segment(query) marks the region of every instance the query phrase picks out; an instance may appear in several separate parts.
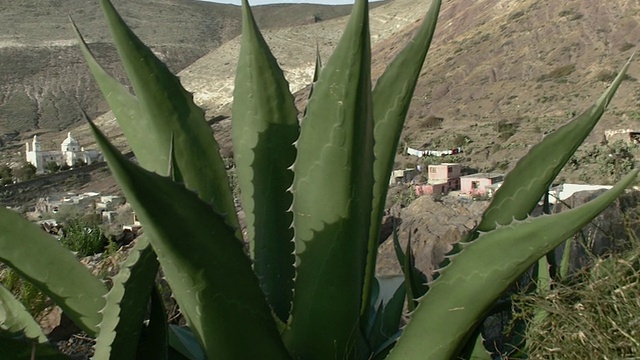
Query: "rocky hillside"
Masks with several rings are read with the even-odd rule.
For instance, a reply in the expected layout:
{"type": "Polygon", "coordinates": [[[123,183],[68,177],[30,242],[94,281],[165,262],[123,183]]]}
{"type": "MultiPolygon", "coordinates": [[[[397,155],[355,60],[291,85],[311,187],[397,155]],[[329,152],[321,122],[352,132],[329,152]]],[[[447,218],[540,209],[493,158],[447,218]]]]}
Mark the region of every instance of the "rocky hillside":
{"type": "MultiPolygon", "coordinates": [[[[418,148],[443,149],[460,146],[465,153],[452,159],[478,170],[507,171],[533,144],[583,110],[599,97],[640,41],[640,7],[637,3],[619,0],[604,2],[593,0],[555,2],[544,0],[522,0],[479,1],[457,0],[443,3],[434,42],[419,81],[403,138],[407,145],[418,148]]],[[[605,129],[640,128],[640,93],[637,80],[640,70],[635,59],[629,73],[605,115],[569,170],[560,176],[569,181],[610,182],[616,178],[601,162],[616,161],[602,141],[605,129]]],[[[298,92],[300,108],[304,106],[305,88],[310,82],[317,43],[324,58],[329,56],[346,22],[345,17],[326,21],[287,28],[265,30],[265,36],[289,79],[292,89],[298,92]]],[[[235,65],[239,49],[239,38],[224,43],[180,72],[182,82],[212,119],[219,115],[228,116],[235,65]]],[[[371,10],[374,77],[379,75],[390,60],[410,38],[429,5],[429,0],[393,0],[371,10]]],[[[98,117],[98,123],[123,150],[126,146],[111,113],[98,117]]],[[[214,123],[214,131],[225,152],[230,153],[230,119],[214,123]]],[[[72,130],[83,145],[90,146],[93,141],[85,125],[72,130]]],[[[418,159],[398,155],[397,166],[414,165],[418,159]]],[[[135,26],[143,34],[154,26],[153,21],[135,26]]],[[[42,138],[58,142],[64,136],[51,133],[42,138]]],[[[103,55],[99,60],[109,62],[109,56],[103,55]]],[[[638,155],[636,149],[630,148],[631,155],[638,155]]],[[[86,187],[102,186],[94,182],[86,187]]],[[[80,24],[81,29],[92,27],[80,24]]],[[[116,3],[122,9],[125,3],[116,3]]]]}
{"type": "MultiPolygon", "coordinates": [[[[60,132],[77,125],[83,108],[92,118],[109,110],[88,71],[71,30],[69,16],[76,22],[102,64],[123,81],[124,75],[101,13],[98,0],[22,0],[14,2],[4,2],[0,7],[0,150],[4,150],[35,134],[60,132]]],[[[181,70],[220,45],[238,35],[240,31],[240,7],[190,0],[140,0],[126,1],[118,0],[113,2],[136,33],[176,72],[181,70]]],[[[256,16],[259,23],[267,29],[317,22],[349,13],[349,6],[283,5],[256,7],[256,16]]]]}
{"type": "MultiPolygon", "coordinates": [[[[459,0],[443,3],[436,35],[416,91],[405,129],[404,140],[408,146],[438,150],[461,146],[465,154],[454,159],[478,170],[507,171],[533,144],[583,110],[599,97],[640,41],[640,5],[622,0],[603,2],[594,0],[555,2],[540,0],[469,1],[459,0]]],[[[266,38],[287,75],[293,90],[303,89],[310,82],[316,41],[324,58],[329,55],[346,20],[342,18],[316,24],[266,31],[266,38]]],[[[640,69],[633,63],[628,76],[601,122],[578,155],[573,168],[561,176],[571,181],[612,182],[616,177],[604,170],[603,159],[594,160],[590,148],[600,143],[606,129],[640,128],[640,92],[637,80],[640,69]]],[[[238,43],[238,38],[226,43],[181,72],[181,79],[210,117],[221,114],[228,115],[238,43]]],[[[373,73],[378,76],[390,60],[410,38],[428,6],[429,0],[396,0],[371,10],[372,36],[374,44],[373,73]]],[[[228,119],[214,126],[222,147],[230,148],[228,119]]],[[[117,139],[119,133],[111,115],[106,113],[98,122],[117,139]]],[[[418,159],[399,156],[398,166],[415,164],[418,159]]],[[[82,136],[91,141],[87,131],[82,136]]]]}

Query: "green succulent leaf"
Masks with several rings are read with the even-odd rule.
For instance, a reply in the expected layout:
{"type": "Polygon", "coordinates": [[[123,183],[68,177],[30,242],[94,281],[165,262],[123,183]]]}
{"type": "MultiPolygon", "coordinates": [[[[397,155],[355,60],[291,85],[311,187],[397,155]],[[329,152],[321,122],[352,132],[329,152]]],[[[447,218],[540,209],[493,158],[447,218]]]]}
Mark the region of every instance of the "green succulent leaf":
{"type": "MultiPolygon", "coordinates": [[[[313,95],[313,90],[316,82],[318,81],[320,73],[322,69],[322,60],[320,52],[319,46],[320,45],[316,44],[316,56],[315,63],[314,72],[312,80],[312,83],[309,90],[308,98],[307,100],[311,98],[313,95]]],[[[306,116],[306,106],[303,115],[306,116]]]]}
{"type": "MultiPolygon", "coordinates": [[[[169,325],[169,341],[172,348],[185,359],[192,360],[206,360],[205,355],[196,338],[189,328],[185,327],[181,327],[174,325],[169,325]]],[[[177,355],[175,357],[179,358],[177,355]]]]}
{"type": "Polygon", "coordinates": [[[101,320],[100,310],[104,307],[107,290],[101,281],[92,275],[86,267],[80,263],[70,251],[65,248],[54,238],[23,218],[16,212],[0,207],[0,260],[6,264],[48,296],[81,328],[91,336],[95,336],[98,331],[97,327],[101,320]]]}
{"type": "Polygon", "coordinates": [[[390,354],[388,359],[406,359],[419,355],[428,359],[450,359],[458,353],[483,315],[489,310],[496,298],[502,293],[525,271],[540,258],[589,222],[615,200],[637,177],[638,170],[634,170],[611,189],[596,199],[578,208],[551,216],[543,216],[515,222],[508,226],[500,227],[493,231],[481,234],[477,241],[465,244],[462,251],[455,255],[448,266],[442,270],[440,277],[432,284],[426,295],[422,298],[402,336],[390,354]]]}
{"type": "Polygon", "coordinates": [[[572,242],[569,238],[565,243],[560,264],[558,276],[561,281],[566,281],[570,275],[570,263],[572,252],[572,242]]]}
{"type": "Polygon", "coordinates": [[[552,280],[549,269],[551,268],[545,255],[538,260],[537,283],[537,288],[547,290],[549,290],[551,285],[551,280],[552,280]]]}
{"type": "MultiPolygon", "coordinates": [[[[167,321],[167,317],[161,294],[157,286],[154,286],[151,293],[151,300],[148,325],[143,329],[137,350],[137,359],[168,359],[168,355],[169,351],[168,346],[168,335],[169,327],[167,321]]],[[[197,340],[194,340],[197,345],[197,340]]]]}
{"type": "Polygon", "coordinates": [[[477,331],[472,338],[473,342],[473,348],[469,357],[467,358],[470,360],[492,360],[492,355],[485,349],[484,342],[481,331],[477,331]]]}
{"type": "Polygon", "coordinates": [[[100,333],[96,340],[95,351],[95,357],[99,359],[135,359],[138,345],[147,311],[151,291],[155,283],[155,279],[159,266],[156,256],[145,235],[136,239],[135,245],[124,262],[118,274],[113,278],[113,285],[106,297],[106,305],[103,311],[102,321],[100,325],[100,333]]]}
{"type": "Polygon", "coordinates": [[[369,343],[374,355],[384,350],[384,344],[400,331],[400,323],[404,307],[407,288],[403,280],[397,286],[395,281],[386,281],[388,284],[381,285],[386,287],[395,285],[395,289],[392,292],[392,296],[388,299],[381,299],[379,306],[379,311],[369,336],[369,343]]]}
{"type": "Polygon", "coordinates": [[[215,212],[210,205],[199,199],[197,195],[174,181],[143,169],[125,159],[94,125],[90,124],[97,141],[101,148],[112,172],[142,223],[178,304],[187,321],[209,358],[224,359],[253,359],[269,353],[273,359],[289,357],[280,338],[273,318],[242,245],[235,236],[235,230],[228,225],[223,217],[215,212]]]}
{"type": "Polygon", "coordinates": [[[367,267],[363,296],[363,310],[368,306],[370,294],[370,284],[375,274],[375,268],[380,229],[388,188],[389,178],[393,169],[396,151],[413,94],[434,33],[441,4],[441,0],[433,0],[427,15],[415,36],[403,50],[398,54],[378,80],[372,94],[375,126],[374,131],[375,144],[374,149],[375,158],[374,165],[374,185],[371,218],[371,230],[369,236],[367,267]]]}
{"type": "MultiPolygon", "coordinates": [[[[117,49],[136,95],[138,108],[125,109],[132,104],[132,99],[123,94],[119,88],[93,65],[92,70],[100,75],[95,78],[105,90],[116,88],[116,98],[111,99],[113,108],[121,108],[119,122],[139,122],[139,124],[124,124],[123,130],[135,154],[142,151],[147,155],[139,159],[142,166],[151,171],[166,175],[170,145],[173,137],[177,165],[183,177],[186,187],[194,191],[206,202],[211,203],[218,212],[225,214],[226,221],[232,226],[237,227],[238,221],[223,162],[219,152],[219,147],[212,135],[211,129],[206,123],[202,109],[195,105],[191,94],[182,87],[178,79],[139,39],[126,25],[109,0],[101,0],[101,5],[117,49]]],[[[111,93],[104,93],[108,100],[111,93]]],[[[89,63],[95,62],[89,59],[89,63]]]]}
{"type": "Polygon", "coordinates": [[[296,233],[297,270],[290,328],[284,335],[284,340],[295,358],[342,358],[354,353],[367,352],[359,320],[369,231],[373,178],[373,125],[371,99],[370,48],[368,25],[368,5],[366,0],[357,0],[345,32],[332,55],[321,72],[302,123],[300,138],[297,143],[298,155],[294,168],[294,225],[296,233]]]}
{"type": "Polygon", "coordinates": [[[424,295],[428,290],[428,286],[423,274],[415,267],[415,260],[411,245],[411,236],[409,236],[405,253],[405,261],[403,265],[403,273],[405,274],[405,278],[407,293],[408,308],[412,312],[415,308],[416,300],[424,295]]]}
{"type": "Polygon", "coordinates": [[[27,339],[34,340],[40,343],[46,343],[48,341],[39,325],[20,301],[15,298],[8,289],[0,284],[0,331],[7,332],[10,334],[22,335],[27,339]]]}
{"type": "Polygon", "coordinates": [[[128,89],[106,71],[96,60],[93,54],[73,21],[72,26],[86,62],[92,74],[118,122],[140,164],[154,164],[158,158],[157,147],[153,142],[154,138],[145,136],[139,136],[148,132],[148,125],[143,121],[144,115],[135,96],[130,93],[128,89]]]}
{"type": "Polygon", "coordinates": [[[523,220],[531,212],[561,170],[598,122],[625,76],[627,70],[633,58],[633,55],[622,69],[611,85],[593,105],[583,113],[562,127],[547,136],[527,153],[506,176],[503,184],[494,196],[475,231],[471,232],[466,241],[472,240],[476,237],[478,232],[486,232],[495,228],[496,224],[505,225],[514,220],[523,220]]]}
{"type": "Polygon", "coordinates": [[[379,300],[381,295],[380,292],[381,291],[380,287],[380,283],[377,277],[373,284],[371,298],[371,302],[369,310],[369,317],[367,322],[369,331],[370,334],[371,325],[372,327],[376,317],[378,300],[379,300]]]}
{"type": "Polygon", "coordinates": [[[68,356],[61,353],[50,345],[43,343],[39,343],[35,340],[31,340],[19,339],[0,332],[0,359],[7,360],[22,360],[27,359],[50,360],[71,360],[68,356]]]}
{"type": "Polygon", "coordinates": [[[281,321],[287,322],[293,297],[294,261],[294,232],[292,227],[293,217],[291,210],[293,196],[289,190],[293,181],[292,166],[296,156],[295,142],[299,134],[299,125],[293,97],[289,91],[289,86],[281,70],[258,29],[246,0],[243,3],[243,32],[235,84],[232,114],[232,132],[237,175],[241,190],[241,198],[246,217],[247,229],[255,271],[268,302],[281,321]]]}
{"type": "Polygon", "coordinates": [[[428,290],[427,280],[425,275],[420,270],[416,268],[414,256],[411,247],[411,231],[408,237],[406,251],[403,252],[399,239],[397,228],[394,227],[393,232],[394,249],[398,260],[401,266],[405,279],[406,293],[408,304],[408,310],[413,311],[415,307],[415,300],[423,296],[428,290]]]}

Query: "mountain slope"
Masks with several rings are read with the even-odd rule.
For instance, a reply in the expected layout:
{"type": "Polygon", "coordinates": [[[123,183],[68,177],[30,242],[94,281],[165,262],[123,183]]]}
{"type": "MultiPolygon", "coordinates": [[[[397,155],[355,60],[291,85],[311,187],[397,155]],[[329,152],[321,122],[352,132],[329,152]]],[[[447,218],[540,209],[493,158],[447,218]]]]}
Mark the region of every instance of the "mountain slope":
{"type": "MultiPolygon", "coordinates": [[[[0,8],[0,146],[14,144],[37,133],[64,131],[81,120],[81,108],[93,117],[109,111],[92,78],[77,46],[69,21],[69,16],[73,18],[101,62],[120,79],[125,79],[97,0],[22,0],[15,2],[4,2],[0,8]]],[[[141,38],[176,72],[181,70],[216,47],[240,33],[240,7],[192,0],[116,0],[115,4],[125,19],[141,38]]],[[[320,21],[348,13],[349,6],[283,5],[256,7],[256,18],[266,29],[320,21]]]]}
{"type": "MultiPolygon", "coordinates": [[[[534,143],[592,104],[600,95],[640,42],[640,4],[623,0],[601,1],[592,0],[556,2],[545,0],[522,0],[478,1],[458,0],[444,3],[433,43],[418,84],[403,136],[407,145],[418,148],[443,149],[460,146],[465,150],[458,159],[471,168],[483,171],[507,171],[534,143]]],[[[316,24],[265,31],[265,36],[295,90],[300,90],[297,96],[300,109],[304,106],[305,89],[311,78],[317,41],[324,59],[330,54],[346,21],[342,18],[316,24]]],[[[228,113],[239,40],[233,38],[179,73],[184,85],[206,111],[209,119],[228,113]]],[[[371,10],[373,43],[373,74],[375,78],[412,35],[428,7],[429,0],[395,0],[371,10]]],[[[588,160],[589,154],[585,149],[601,143],[606,129],[640,128],[640,93],[637,80],[640,70],[635,59],[630,68],[628,80],[623,82],[609,109],[578,155],[588,160]]],[[[581,163],[561,175],[567,181],[608,182],[613,180],[598,163],[581,163]]],[[[127,148],[111,113],[98,117],[98,123],[123,150],[127,148]]],[[[214,124],[215,134],[226,155],[230,153],[230,119],[225,119],[214,124]]],[[[85,125],[72,130],[84,146],[94,142],[85,125]]],[[[105,188],[114,188],[99,174],[85,189],[95,188],[103,181],[105,188]]],[[[399,155],[396,166],[414,165],[418,159],[399,155]]],[[[638,155],[637,149],[632,149],[633,155],[638,155]]]]}

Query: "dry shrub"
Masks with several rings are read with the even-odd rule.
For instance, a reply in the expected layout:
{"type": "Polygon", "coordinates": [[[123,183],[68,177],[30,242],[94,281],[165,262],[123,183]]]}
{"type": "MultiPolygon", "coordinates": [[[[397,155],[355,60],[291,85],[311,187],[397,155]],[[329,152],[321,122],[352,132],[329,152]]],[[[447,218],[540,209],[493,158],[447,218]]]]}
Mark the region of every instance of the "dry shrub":
{"type": "Polygon", "coordinates": [[[561,66],[554,69],[550,72],[546,74],[541,75],[538,79],[539,82],[551,80],[558,80],[563,78],[573,73],[576,67],[575,64],[571,64],[567,65],[561,66]]]}
{"type": "Polygon", "coordinates": [[[437,129],[441,128],[444,118],[433,116],[428,116],[420,124],[421,128],[426,129],[437,129]]]}
{"type": "Polygon", "coordinates": [[[553,290],[536,295],[524,297],[517,300],[524,309],[527,319],[534,319],[537,313],[537,320],[529,321],[526,337],[529,350],[530,359],[640,359],[640,247],[635,239],[634,248],[627,253],[598,260],[592,268],[576,275],[571,285],[559,285],[553,290]]]}

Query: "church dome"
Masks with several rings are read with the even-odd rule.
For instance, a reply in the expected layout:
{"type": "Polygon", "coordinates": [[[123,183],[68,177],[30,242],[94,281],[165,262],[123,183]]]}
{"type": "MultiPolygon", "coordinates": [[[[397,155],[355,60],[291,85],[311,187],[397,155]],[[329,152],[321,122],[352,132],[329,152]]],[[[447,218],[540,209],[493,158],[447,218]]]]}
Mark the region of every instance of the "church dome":
{"type": "Polygon", "coordinates": [[[72,136],[70,132],[68,132],[68,136],[67,137],[62,143],[62,145],[63,147],[69,145],[75,146],[79,146],[79,144],[72,136]]]}

